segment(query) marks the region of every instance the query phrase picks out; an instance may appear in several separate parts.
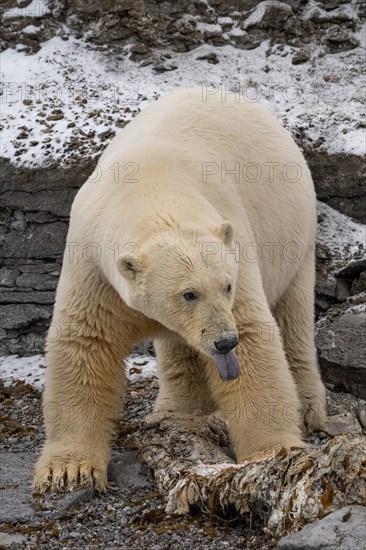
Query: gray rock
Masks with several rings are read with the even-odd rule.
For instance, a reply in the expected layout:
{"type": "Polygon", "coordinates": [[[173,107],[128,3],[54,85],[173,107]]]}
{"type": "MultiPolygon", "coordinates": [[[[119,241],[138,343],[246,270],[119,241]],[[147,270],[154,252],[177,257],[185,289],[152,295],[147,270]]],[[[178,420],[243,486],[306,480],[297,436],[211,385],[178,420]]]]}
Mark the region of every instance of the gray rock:
{"type": "Polygon", "coordinates": [[[366,507],[360,506],[348,506],[334,512],[322,519],[306,526],[302,530],[297,533],[289,535],[281,539],[277,547],[280,550],[366,550],[366,507]]]}
{"type": "Polygon", "coordinates": [[[86,16],[96,14],[100,14],[104,12],[110,12],[114,13],[119,11],[123,12],[131,10],[132,8],[131,2],[128,0],[106,0],[102,2],[88,2],[86,3],[82,0],[73,0],[72,5],[73,11],[81,15],[86,16]]]}
{"type": "Polygon", "coordinates": [[[173,1],[164,1],[160,3],[159,7],[162,13],[163,14],[165,14],[169,15],[178,13],[181,9],[178,3],[173,1]]]}
{"type": "Polygon", "coordinates": [[[149,354],[153,356],[155,356],[155,352],[154,348],[153,343],[152,341],[142,341],[144,342],[139,342],[134,348],[134,352],[138,354],[146,355],[149,354]]]}
{"type": "Polygon", "coordinates": [[[336,280],[337,295],[343,296],[347,297],[353,295],[366,291],[366,258],[352,261],[347,266],[340,270],[335,274],[336,280]]]}
{"type": "Polygon", "coordinates": [[[136,54],[143,55],[149,53],[150,50],[149,49],[145,44],[141,43],[136,43],[131,46],[130,51],[131,53],[136,54]]]}
{"type": "Polygon", "coordinates": [[[24,231],[26,228],[26,221],[25,216],[23,212],[18,210],[15,210],[14,215],[14,219],[11,223],[11,226],[14,230],[19,231],[24,231]]]}
{"type": "Polygon", "coordinates": [[[352,292],[352,285],[347,281],[343,279],[337,279],[336,277],[336,289],[335,293],[337,300],[341,302],[346,300],[347,298],[351,296],[352,292]]]}
{"type": "Polygon", "coordinates": [[[63,253],[65,244],[68,227],[67,223],[56,222],[42,225],[35,225],[29,232],[24,232],[20,233],[14,232],[9,233],[5,236],[3,250],[3,254],[5,258],[35,258],[39,259],[44,258],[61,257],[63,253]]]}
{"type": "Polygon", "coordinates": [[[360,423],[365,430],[366,428],[366,407],[365,409],[361,409],[359,412],[359,419],[360,423]]]}
{"type": "Polygon", "coordinates": [[[364,183],[364,162],[362,156],[341,153],[337,154],[330,154],[324,151],[305,148],[304,154],[312,174],[318,199],[326,203],[330,206],[362,223],[366,223],[366,193],[364,183]]]}
{"type": "MultiPolygon", "coordinates": [[[[0,158],[0,172],[2,192],[2,204],[9,207],[16,204],[20,204],[20,209],[27,212],[33,210],[26,205],[29,198],[35,207],[33,211],[37,212],[44,209],[40,208],[41,204],[49,205],[52,200],[52,196],[62,197],[65,195],[53,195],[54,191],[68,189],[71,194],[75,195],[80,186],[92,172],[96,164],[96,159],[84,159],[78,163],[71,167],[63,167],[57,164],[36,168],[29,168],[22,166],[17,166],[7,162],[0,158]],[[18,193],[22,191],[22,194],[12,198],[12,193],[18,193]],[[38,203],[37,199],[38,192],[40,200],[38,203]],[[29,195],[36,195],[31,199],[29,195]],[[9,202],[5,202],[5,195],[6,197],[9,202]],[[43,201],[47,194],[46,202],[43,201]]],[[[64,205],[70,203],[69,198],[64,205]]],[[[68,215],[63,211],[62,216],[68,215]]],[[[57,212],[61,209],[56,206],[57,212]]]]}
{"type": "MultiPolygon", "coordinates": [[[[334,6],[336,9],[329,11],[322,9],[319,4],[313,7],[310,11],[309,15],[305,18],[318,23],[332,22],[351,21],[357,21],[357,16],[354,10],[350,10],[344,7],[340,6],[334,6]]],[[[336,3],[339,4],[339,2],[336,3]]]]}
{"type": "Polygon", "coordinates": [[[363,271],[359,276],[358,278],[353,281],[351,289],[351,294],[357,294],[362,292],[366,292],[366,271],[363,271]]]}
{"type": "Polygon", "coordinates": [[[353,286],[358,273],[363,269],[364,262],[362,258],[365,254],[365,243],[362,231],[355,231],[355,224],[327,205],[318,201],[317,206],[318,221],[317,228],[316,257],[316,293],[318,298],[326,299],[330,304],[344,301],[359,290],[357,285],[353,286]]]}
{"type": "Polygon", "coordinates": [[[58,282],[57,278],[53,276],[48,274],[30,273],[24,273],[18,277],[15,284],[19,287],[28,287],[37,290],[55,290],[58,282]]]}
{"type": "Polygon", "coordinates": [[[351,262],[345,267],[337,272],[336,276],[341,278],[350,279],[352,280],[359,276],[360,274],[366,270],[366,258],[361,259],[357,260],[351,262]]]}
{"type": "Polygon", "coordinates": [[[364,399],[366,398],[366,350],[364,343],[366,340],[366,313],[361,311],[357,314],[350,311],[345,313],[337,318],[333,321],[319,329],[316,338],[316,342],[319,364],[324,380],[334,385],[340,390],[344,390],[352,393],[364,399]]]}
{"type": "Polygon", "coordinates": [[[95,492],[93,488],[86,488],[71,492],[54,494],[50,497],[49,493],[46,493],[45,497],[47,501],[47,508],[52,510],[52,518],[56,519],[63,516],[66,511],[72,510],[75,506],[79,506],[81,504],[92,500],[95,496],[95,492]]]}
{"type": "Polygon", "coordinates": [[[138,486],[142,487],[149,486],[151,483],[146,476],[142,469],[143,467],[138,458],[138,455],[136,451],[125,451],[122,453],[113,453],[111,461],[108,468],[108,480],[116,485],[131,486],[138,486]]]}
{"type": "MultiPolygon", "coordinates": [[[[47,212],[28,212],[26,215],[26,221],[28,222],[41,223],[46,223],[50,222],[57,221],[57,216],[53,214],[51,214],[47,212]]],[[[62,214],[62,217],[64,217],[64,214],[62,214]]]]}
{"type": "MultiPolygon", "coordinates": [[[[14,453],[0,453],[0,464],[1,481],[0,496],[2,504],[0,511],[0,522],[6,523],[23,522],[31,520],[35,514],[39,513],[32,506],[34,502],[32,495],[33,493],[31,486],[34,465],[37,458],[35,454],[26,452],[14,453]]],[[[66,510],[70,510],[75,506],[94,498],[94,489],[87,488],[77,491],[54,495],[47,493],[44,497],[46,501],[46,510],[51,510],[53,516],[62,515],[66,510]]]]}
{"type": "MultiPolygon", "coordinates": [[[[15,354],[21,356],[28,356],[37,354],[41,354],[45,352],[45,340],[49,323],[47,322],[40,322],[35,325],[30,325],[26,330],[30,331],[28,332],[13,330],[4,331],[4,335],[0,336],[0,355],[11,355],[15,354]]],[[[52,309],[49,305],[49,314],[52,315],[52,309]]]]}
{"type": "MultiPolygon", "coordinates": [[[[35,454],[26,452],[16,453],[0,453],[0,468],[1,480],[0,497],[2,504],[0,508],[0,523],[9,523],[30,521],[37,512],[32,506],[33,502],[31,485],[33,470],[36,459],[35,454]]],[[[142,471],[142,466],[135,451],[126,451],[113,454],[108,470],[108,480],[118,486],[144,487],[150,486],[151,482],[142,471]]],[[[55,495],[45,494],[46,505],[44,509],[51,510],[52,517],[56,517],[80,504],[93,499],[95,495],[94,490],[89,487],[78,491],[55,495]]]]}
{"type": "Polygon", "coordinates": [[[293,14],[292,8],[286,3],[275,0],[265,0],[257,5],[255,9],[245,21],[244,24],[244,30],[255,26],[259,26],[263,28],[267,28],[269,27],[278,29],[282,27],[287,19],[293,14]]]}
{"type": "Polygon", "coordinates": [[[292,8],[294,10],[298,10],[300,6],[301,2],[301,0],[286,0],[285,3],[289,4],[292,8]]]}
{"type": "Polygon", "coordinates": [[[345,432],[350,433],[357,434],[357,433],[361,434],[362,430],[361,426],[355,417],[349,412],[346,412],[341,414],[327,417],[326,423],[324,431],[328,434],[333,436],[338,435],[345,432]]]}
{"type": "Polygon", "coordinates": [[[20,547],[24,548],[24,544],[26,541],[26,537],[23,536],[18,534],[11,534],[3,532],[2,534],[0,531],[0,546],[6,548],[11,547],[15,548],[15,545],[23,545],[20,547]]]}
{"type": "Polygon", "coordinates": [[[360,419],[360,413],[362,410],[366,410],[366,401],[354,396],[349,393],[345,393],[333,392],[328,389],[327,392],[327,400],[328,416],[335,416],[350,412],[356,418],[360,419]]]}
{"type": "Polygon", "coordinates": [[[0,523],[4,523],[23,522],[31,519],[36,513],[31,504],[32,493],[30,485],[32,477],[32,473],[35,461],[35,457],[33,453],[21,452],[23,453],[0,453],[1,494],[0,523]]]}
{"type": "Polygon", "coordinates": [[[52,309],[48,307],[34,304],[14,304],[8,305],[2,305],[0,309],[0,325],[5,329],[23,329],[29,325],[42,321],[50,321],[52,314],[52,309]]]}
{"type": "Polygon", "coordinates": [[[102,141],[106,140],[106,139],[114,136],[114,132],[110,129],[107,130],[98,134],[98,136],[102,141]]]}
{"type": "Polygon", "coordinates": [[[10,268],[1,268],[0,271],[0,284],[1,286],[12,287],[14,286],[17,278],[20,275],[20,271],[15,270],[10,268]]]}
{"type": "Polygon", "coordinates": [[[11,291],[0,291],[0,303],[5,304],[17,304],[21,303],[28,304],[48,304],[53,305],[55,298],[55,292],[27,291],[23,292],[11,291]]]}
{"type": "Polygon", "coordinates": [[[337,53],[343,51],[351,50],[355,48],[360,45],[359,41],[349,29],[341,29],[338,25],[334,25],[327,30],[325,39],[329,49],[330,53],[337,53]]]}
{"type": "Polygon", "coordinates": [[[19,265],[19,270],[25,273],[48,273],[53,274],[59,276],[61,271],[61,264],[57,262],[52,263],[38,263],[27,264],[23,265],[23,264],[19,265]]]}
{"type": "Polygon", "coordinates": [[[326,10],[332,10],[336,8],[341,4],[347,3],[349,1],[347,0],[322,0],[322,4],[326,10]]]}
{"type": "MultiPolygon", "coordinates": [[[[28,192],[24,198],[24,192],[16,191],[5,192],[2,197],[5,204],[11,208],[21,208],[27,211],[27,212],[39,210],[58,216],[66,216],[69,214],[71,206],[75,193],[71,193],[69,189],[53,189],[49,191],[41,191],[34,195],[28,192]]],[[[16,221],[21,229],[24,231],[25,225],[25,218],[23,214],[24,219],[16,221]]]]}
{"type": "Polygon", "coordinates": [[[303,63],[309,60],[310,58],[309,54],[308,52],[304,50],[300,50],[293,55],[292,60],[292,64],[296,65],[299,64],[303,63]]]}

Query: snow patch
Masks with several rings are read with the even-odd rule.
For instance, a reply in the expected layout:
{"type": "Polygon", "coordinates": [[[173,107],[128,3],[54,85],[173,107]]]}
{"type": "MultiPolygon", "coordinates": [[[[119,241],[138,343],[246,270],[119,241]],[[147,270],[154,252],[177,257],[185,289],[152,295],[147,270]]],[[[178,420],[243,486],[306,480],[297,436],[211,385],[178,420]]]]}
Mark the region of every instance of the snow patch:
{"type": "Polygon", "coordinates": [[[224,25],[233,24],[234,22],[235,21],[231,18],[233,17],[226,16],[222,16],[217,18],[217,23],[220,25],[224,25]]]}
{"type": "Polygon", "coordinates": [[[131,382],[135,382],[140,381],[146,379],[154,379],[157,377],[156,358],[149,355],[140,355],[136,356],[132,356],[126,359],[125,363],[127,371],[127,377],[131,382]]]}
{"type": "Polygon", "coordinates": [[[33,25],[28,25],[27,27],[23,28],[21,32],[26,34],[30,34],[37,33],[41,28],[42,27],[37,27],[33,25]]]}
{"type": "Polygon", "coordinates": [[[337,251],[342,257],[343,254],[352,255],[359,251],[362,246],[365,251],[366,245],[366,225],[352,221],[350,218],[344,215],[322,202],[318,201],[317,206],[317,213],[321,220],[318,224],[317,229],[317,244],[325,244],[334,255],[337,251]]]}
{"type": "MultiPolygon", "coordinates": [[[[44,355],[38,355],[27,357],[20,357],[15,355],[4,357],[0,357],[0,377],[4,382],[7,387],[20,379],[37,389],[40,390],[44,389],[46,366],[44,355]]],[[[127,377],[132,383],[146,379],[152,379],[157,377],[156,363],[156,359],[149,355],[135,355],[127,358],[125,362],[127,377]]]]}
{"type": "Polygon", "coordinates": [[[27,357],[20,357],[16,355],[11,355],[13,356],[0,357],[0,378],[4,381],[6,386],[10,385],[19,380],[21,380],[29,384],[40,391],[44,386],[45,370],[45,360],[43,355],[38,355],[27,357]]]}
{"type": "Polygon", "coordinates": [[[222,32],[222,28],[220,24],[211,24],[202,22],[198,22],[197,25],[196,29],[201,31],[204,32],[209,32],[220,33],[222,32]]]}
{"type": "Polygon", "coordinates": [[[247,34],[246,31],[245,31],[240,28],[236,26],[229,31],[229,35],[232,36],[243,36],[247,34]]]}

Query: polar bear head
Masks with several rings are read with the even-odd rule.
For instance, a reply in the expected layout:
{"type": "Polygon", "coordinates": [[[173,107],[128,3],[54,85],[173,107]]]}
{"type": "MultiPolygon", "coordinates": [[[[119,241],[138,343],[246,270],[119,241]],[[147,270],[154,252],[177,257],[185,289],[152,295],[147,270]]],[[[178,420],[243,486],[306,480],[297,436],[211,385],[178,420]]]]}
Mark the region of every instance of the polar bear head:
{"type": "Polygon", "coordinates": [[[238,335],[232,311],[238,267],[235,259],[232,226],[229,222],[223,222],[219,227],[213,228],[210,232],[202,233],[195,230],[182,230],[178,229],[159,233],[150,238],[133,256],[124,255],[119,258],[117,265],[120,274],[126,280],[128,291],[128,300],[123,296],[128,305],[183,337],[191,347],[214,359],[223,380],[235,378],[239,375],[239,365],[233,350],[238,342],[238,335]]]}

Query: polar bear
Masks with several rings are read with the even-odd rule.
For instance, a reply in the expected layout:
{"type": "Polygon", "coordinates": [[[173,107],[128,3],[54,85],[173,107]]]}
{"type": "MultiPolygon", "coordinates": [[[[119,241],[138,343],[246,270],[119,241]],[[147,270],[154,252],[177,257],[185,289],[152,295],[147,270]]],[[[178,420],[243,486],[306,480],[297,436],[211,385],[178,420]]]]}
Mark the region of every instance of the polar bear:
{"type": "Polygon", "coordinates": [[[44,402],[46,441],[35,471],[34,485],[40,490],[66,490],[89,485],[105,491],[113,420],[118,417],[121,395],[125,385],[124,359],[139,340],[155,339],[160,387],[154,410],[206,414],[216,410],[226,420],[237,462],[284,447],[303,446],[302,433],[321,428],[325,414],[325,393],[317,367],[313,334],[315,229],[316,223],[315,196],[310,172],[301,153],[288,132],[259,104],[234,95],[206,94],[199,88],[170,92],[141,113],[108,145],[95,171],[79,191],[72,206],[70,225],[47,348],[47,369],[44,402]]]}

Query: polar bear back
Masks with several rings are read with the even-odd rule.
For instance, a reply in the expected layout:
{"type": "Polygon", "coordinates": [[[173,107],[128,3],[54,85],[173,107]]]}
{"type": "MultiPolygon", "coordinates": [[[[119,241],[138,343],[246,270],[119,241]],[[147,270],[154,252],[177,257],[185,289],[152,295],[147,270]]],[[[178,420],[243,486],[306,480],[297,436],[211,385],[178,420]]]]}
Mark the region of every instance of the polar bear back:
{"type": "Polygon", "coordinates": [[[272,288],[276,288],[273,299],[288,285],[310,246],[314,246],[316,218],[315,197],[311,175],[301,152],[287,130],[283,128],[270,112],[258,103],[228,94],[223,102],[219,94],[203,98],[201,88],[175,91],[161,98],[138,115],[109,145],[99,161],[100,177],[92,176],[79,192],[73,207],[73,213],[79,212],[90,240],[90,226],[95,227],[93,238],[107,246],[106,235],[111,235],[123,242],[135,241],[138,234],[141,243],[151,231],[156,213],[168,215],[173,219],[185,220],[194,227],[204,227],[207,219],[217,223],[226,219],[233,224],[236,238],[244,247],[257,242],[259,252],[257,260],[254,247],[244,259],[248,262],[256,261],[260,264],[267,297],[271,303],[272,288]],[[291,254],[296,250],[300,252],[293,262],[291,254]],[[290,257],[285,255],[294,242],[295,250],[290,250],[290,257]],[[116,165],[120,173],[116,181],[116,165]]]}

